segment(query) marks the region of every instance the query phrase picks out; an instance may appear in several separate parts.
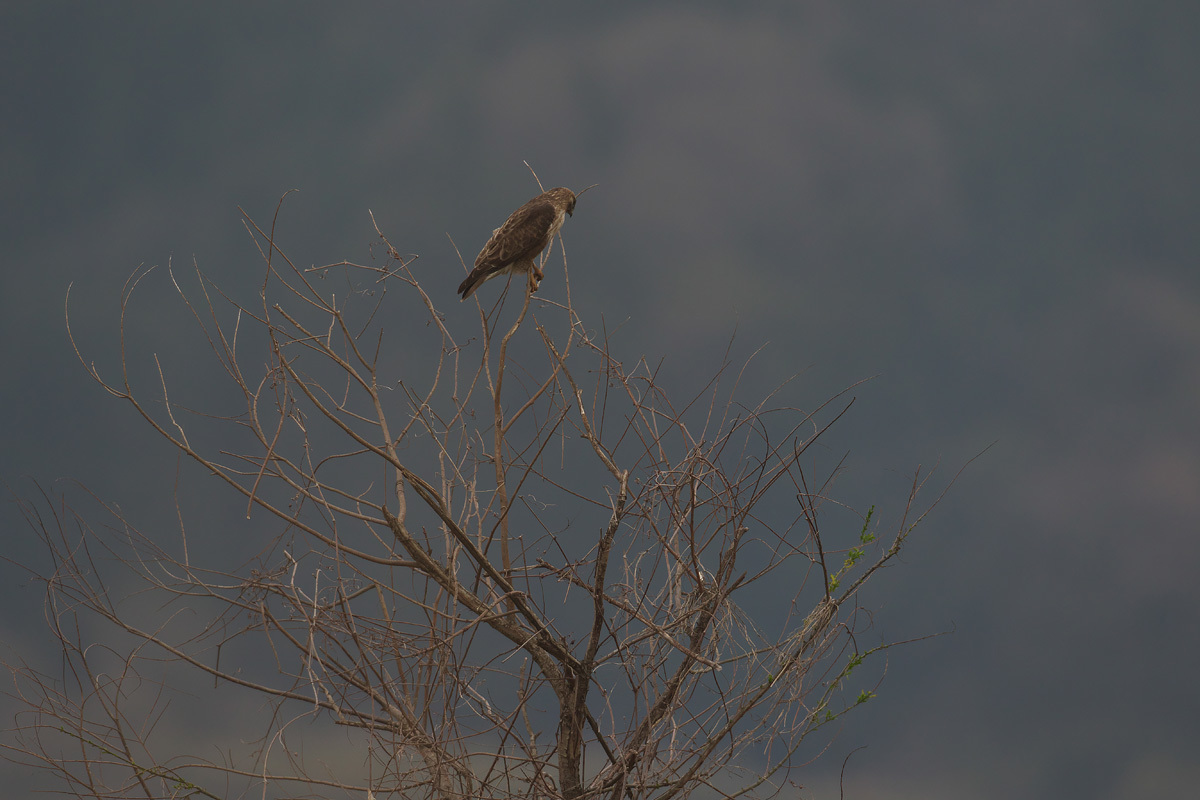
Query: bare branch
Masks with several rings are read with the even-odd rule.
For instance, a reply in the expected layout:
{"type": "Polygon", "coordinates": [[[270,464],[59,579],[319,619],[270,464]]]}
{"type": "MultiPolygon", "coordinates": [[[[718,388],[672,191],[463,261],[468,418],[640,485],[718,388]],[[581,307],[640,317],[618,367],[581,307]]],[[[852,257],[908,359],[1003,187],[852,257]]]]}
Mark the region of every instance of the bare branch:
{"type": "Polygon", "coordinates": [[[756,353],[738,364],[732,341],[699,390],[681,397],[662,379],[661,360],[620,356],[616,331],[594,332],[575,314],[562,238],[563,298],[503,291],[472,336],[461,334],[422,285],[415,256],[400,255],[371,216],[379,237],[378,260],[299,268],[274,239],[284,194],[266,231],[242,212],[264,269],[247,302],[195,271],[198,289],[182,286],[169,266],[167,294],[181,302],[216,364],[187,353],[189,369],[213,378],[208,409],[192,408],[172,378],[166,337],[139,328],[133,290],[154,291],[153,268],[134,270],[120,293],[117,379],[104,378],[70,324],[70,290],[64,310],[71,347],[87,375],[232,496],[246,503],[246,530],[204,532],[229,547],[199,552],[178,498],[179,537],[142,534],[118,508],[85,494],[86,513],[59,491],[19,505],[46,551],[47,628],[61,651],[63,670],[53,677],[25,663],[11,664],[23,710],[5,746],[10,756],[50,773],[71,793],[92,797],[344,795],[419,798],[652,798],[772,796],[789,772],[804,765],[802,743],[870,697],[883,677],[862,667],[897,642],[859,646],[872,615],[858,604],[862,587],[898,554],[959,475],[926,507],[918,503],[933,474],[917,468],[895,532],[885,546],[876,540],[874,508],[858,515],[833,495],[844,461],[815,446],[852,408],[856,383],[809,411],[786,404],[792,378],[752,403],[741,400],[756,353]]]}

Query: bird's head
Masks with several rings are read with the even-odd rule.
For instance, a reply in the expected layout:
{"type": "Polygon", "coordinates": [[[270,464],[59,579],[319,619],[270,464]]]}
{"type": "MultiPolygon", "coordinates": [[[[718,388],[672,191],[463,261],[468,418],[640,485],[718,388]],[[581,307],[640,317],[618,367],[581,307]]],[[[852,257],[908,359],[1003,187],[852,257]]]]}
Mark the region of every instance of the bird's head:
{"type": "Polygon", "coordinates": [[[553,197],[556,203],[561,205],[568,215],[573,216],[573,212],[576,204],[576,196],[574,192],[564,187],[557,187],[546,192],[553,197]]]}

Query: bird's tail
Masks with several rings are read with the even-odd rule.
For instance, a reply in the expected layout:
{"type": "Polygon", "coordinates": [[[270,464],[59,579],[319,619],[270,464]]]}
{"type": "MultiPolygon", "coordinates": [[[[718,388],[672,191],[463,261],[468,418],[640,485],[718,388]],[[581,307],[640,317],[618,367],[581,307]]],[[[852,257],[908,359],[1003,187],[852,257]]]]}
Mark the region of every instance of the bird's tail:
{"type": "Polygon", "coordinates": [[[474,271],[467,276],[458,288],[458,292],[461,296],[459,301],[465,301],[478,287],[484,280],[484,275],[474,271]]]}

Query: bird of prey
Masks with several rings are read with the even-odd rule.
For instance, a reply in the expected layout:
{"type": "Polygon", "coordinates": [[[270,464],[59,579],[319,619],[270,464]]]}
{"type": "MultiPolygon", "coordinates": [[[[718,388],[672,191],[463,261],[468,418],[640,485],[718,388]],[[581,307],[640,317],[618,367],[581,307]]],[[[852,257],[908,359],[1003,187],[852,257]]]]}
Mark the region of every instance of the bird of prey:
{"type": "Polygon", "coordinates": [[[492,235],[475,260],[473,269],[457,289],[464,301],[483,283],[491,278],[515,271],[529,273],[531,291],[535,291],[544,274],[534,261],[551,242],[562,226],[567,215],[573,215],[577,196],[567,188],[557,187],[540,194],[516,210],[492,235]]]}

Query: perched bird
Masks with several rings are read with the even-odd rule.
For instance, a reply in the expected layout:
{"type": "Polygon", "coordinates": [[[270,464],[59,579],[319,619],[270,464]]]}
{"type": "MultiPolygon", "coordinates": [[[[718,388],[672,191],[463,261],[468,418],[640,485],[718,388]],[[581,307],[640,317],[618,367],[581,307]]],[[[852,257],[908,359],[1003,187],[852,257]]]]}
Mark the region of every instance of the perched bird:
{"type": "Polygon", "coordinates": [[[567,188],[557,187],[540,194],[516,210],[492,235],[475,260],[474,268],[458,288],[462,301],[466,299],[483,283],[491,278],[515,271],[528,272],[532,292],[545,275],[535,262],[561,228],[567,215],[573,215],[577,196],[567,188]]]}

